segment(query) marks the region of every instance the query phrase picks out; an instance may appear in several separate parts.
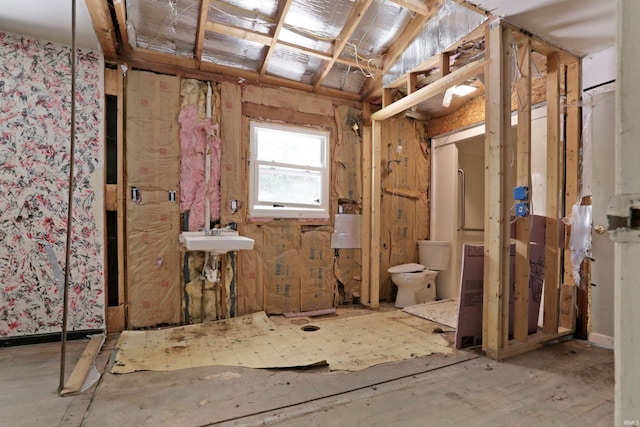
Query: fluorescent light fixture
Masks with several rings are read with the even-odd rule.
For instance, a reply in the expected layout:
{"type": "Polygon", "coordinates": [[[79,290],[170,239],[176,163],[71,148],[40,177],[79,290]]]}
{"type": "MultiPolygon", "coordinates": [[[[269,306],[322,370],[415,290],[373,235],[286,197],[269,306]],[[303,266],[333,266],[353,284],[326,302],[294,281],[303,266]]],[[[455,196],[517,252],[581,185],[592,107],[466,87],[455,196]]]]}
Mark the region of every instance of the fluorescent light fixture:
{"type": "Polygon", "coordinates": [[[470,94],[477,90],[477,87],[472,86],[470,85],[463,84],[455,86],[452,90],[452,93],[458,96],[465,96],[470,94]]]}

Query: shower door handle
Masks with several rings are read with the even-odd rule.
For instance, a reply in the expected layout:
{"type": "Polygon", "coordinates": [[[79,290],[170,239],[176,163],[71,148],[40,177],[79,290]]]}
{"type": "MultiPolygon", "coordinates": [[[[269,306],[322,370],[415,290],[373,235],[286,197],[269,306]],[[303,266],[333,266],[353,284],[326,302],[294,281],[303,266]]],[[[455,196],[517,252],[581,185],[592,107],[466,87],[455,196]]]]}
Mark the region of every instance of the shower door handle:
{"type": "Polygon", "coordinates": [[[457,172],[460,176],[461,189],[460,194],[460,206],[461,212],[459,216],[459,225],[458,230],[463,230],[465,227],[465,196],[466,188],[465,177],[465,173],[463,169],[459,168],[457,172]]]}

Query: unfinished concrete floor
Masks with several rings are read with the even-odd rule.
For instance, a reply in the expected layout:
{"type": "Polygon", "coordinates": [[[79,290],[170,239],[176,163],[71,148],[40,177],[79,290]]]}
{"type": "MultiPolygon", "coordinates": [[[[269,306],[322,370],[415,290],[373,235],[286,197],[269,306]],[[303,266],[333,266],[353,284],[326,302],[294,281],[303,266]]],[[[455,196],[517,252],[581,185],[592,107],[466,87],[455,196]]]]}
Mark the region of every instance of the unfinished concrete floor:
{"type": "MultiPolygon", "coordinates": [[[[458,351],[447,357],[438,355],[375,366],[358,372],[330,372],[322,367],[293,370],[269,370],[219,366],[197,368],[168,372],[139,372],[122,375],[104,374],[99,383],[80,395],[63,398],[56,395],[59,373],[59,343],[0,348],[0,426],[204,426],[208,425],[239,426],[268,425],[304,426],[574,426],[613,426],[613,389],[614,383],[613,352],[581,341],[566,341],[502,362],[496,362],[470,351],[458,351]]],[[[113,346],[117,337],[110,337],[95,362],[99,370],[104,370],[113,358],[113,346]]],[[[67,359],[70,371],[80,355],[86,342],[69,342],[67,359]]]]}

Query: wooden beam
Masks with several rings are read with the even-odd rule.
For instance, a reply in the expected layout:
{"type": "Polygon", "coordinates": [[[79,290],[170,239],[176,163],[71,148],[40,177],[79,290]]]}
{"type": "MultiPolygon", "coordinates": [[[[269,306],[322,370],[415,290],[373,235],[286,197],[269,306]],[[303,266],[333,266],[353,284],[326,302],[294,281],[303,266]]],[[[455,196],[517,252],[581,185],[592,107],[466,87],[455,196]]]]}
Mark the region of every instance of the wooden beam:
{"type": "MultiPolygon", "coordinates": [[[[580,190],[579,186],[580,174],[581,128],[581,109],[579,105],[580,101],[581,79],[580,63],[576,61],[567,65],[566,72],[566,117],[565,144],[564,217],[571,217],[572,209],[575,204],[580,202],[580,190]]],[[[564,273],[563,286],[561,286],[561,295],[560,326],[571,329],[575,329],[576,323],[576,304],[574,300],[576,284],[573,277],[573,267],[571,261],[571,254],[570,250],[564,250],[564,273]]],[[[569,227],[565,227],[565,242],[569,241],[569,227]]]]}
{"type": "Polygon", "coordinates": [[[416,92],[418,83],[418,74],[416,73],[409,73],[407,76],[407,86],[406,91],[407,89],[407,94],[410,94],[416,92]]]}
{"type": "Polygon", "coordinates": [[[108,3],[102,0],[85,0],[91,19],[93,27],[106,60],[113,60],[117,58],[117,43],[115,35],[115,28],[111,18],[108,3]]]}
{"type": "Polygon", "coordinates": [[[480,60],[470,63],[446,76],[430,84],[378,111],[372,115],[372,120],[384,120],[402,112],[445,91],[450,87],[459,84],[472,77],[482,74],[487,63],[487,60],[480,60]]]}
{"type": "Polygon", "coordinates": [[[339,34],[333,44],[333,52],[332,57],[323,67],[314,85],[314,90],[318,89],[342,53],[345,47],[349,42],[353,33],[356,29],[367,11],[373,2],[373,0],[356,0],[352,8],[351,12],[339,34]]]}
{"type": "MultiPolygon", "coordinates": [[[[332,60],[333,56],[327,53],[307,48],[282,41],[275,42],[273,37],[254,31],[209,21],[206,26],[207,31],[211,31],[220,34],[238,38],[269,46],[276,45],[280,47],[295,51],[306,55],[316,57],[320,59],[328,61],[332,60]]],[[[336,62],[355,67],[359,66],[355,60],[351,60],[337,57],[336,62]]]]}
{"type": "MultiPolygon", "coordinates": [[[[530,169],[531,165],[531,50],[530,39],[518,43],[517,58],[518,69],[520,74],[516,82],[516,97],[518,108],[517,143],[516,186],[524,186],[531,191],[530,169]]],[[[530,266],[530,234],[531,215],[516,219],[515,285],[514,296],[514,339],[522,342],[526,341],[528,334],[529,296],[530,266]]]]}
{"type": "Polygon", "coordinates": [[[443,52],[438,56],[439,62],[440,74],[442,78],[450,73],[450,52],[443,52]]]}
{"type": "MultiPolygon", "coordinates": [[[[489,21],[485,21],[464,37],[444,49],[442,53],[450,53],[456,50],[459,46],[468,42],[478,40],[484,37],[489,21]]],[[[441,67],[441,54],[436,54],[431,57],[426,59],[407,72],[426,72],[436,67],[441,67]]],[[[377,95],[375,88],[366,86],[362,91],[363,94],[362,99],[370,100],[377,95]]],[[[385,87],[393,87],[395,88],[403,86],[406,79],[404,75],[387,84],[385,87]]],[[[387,58],[385,61],[385,70],[392,65],[387,58]]],[[[377,90],[378,92],[380,90],[381,86],[377,90]]]]}
{"type": "Polygon", "coordinates": [[[545,267],[544,282],[544,298],[543,333],[556,333],[559,325],[558,314],[558,291],[560,275],[559,262],[558,233],[560,208],[559,195],[562,191],[560,167],[560,156],[562,156],[560,136],[560,54],[554,51],[547,59],[547,168],[546,179],[547,185],[546,208],[545,267]]]}
{"type": "Polygon", "coordinates": [[[370,119],[371,111],[370,104],[365,102],[363,106],[362,158],[362,166],[361,170],[362,178],[362,229],[361,231],[362,235],[361,264],[362,268],[361,289],[361,302],[366,305],[370,304],[370,268],[372,255],[371,238],[371,232],[372,190],[373,186],[371,170],[372,158],[372,125],[370,119]]]}
{"type": "Polygon", "coordinates": [[[198,23],[197,28],[196,36],[194,57],[197,63],[200,64],[202,60],[203,48],[205,37],[205,32],[208,18],[209,0],[202,0],[199,11],[198,23]]]}
{"type": "Polygon", "coordinates": [[[419,0],[391,0],[392,2],[404,7],[418,14],[423,15],[428,15],[430,10],[430,9],[423,1],[419,0]]]}
{"type": "Polygon", "coordinates": [[[389,106],[393,103],[393,95],[394,91],[393,90],[389,88],[384,88],[382,94],[382,104],[383,108],[389,106]]]}
{"type": "Polygon", "coordinates": [[[277,42],[279,38],[280,33],[282,29],[289,9],[291,5],[293,0],[278,1],[278,9],[276,13],[277,24],[274,29],[272,34],[272,38],[276,43],[272,42],[266,54],[260,71],[259,72],[260,76],[264,76],[268,67],[269,62],[275,50],[277,42]]]}
{"type": "Polygon", "coordinates": [[[79,360],[60,393],[61,396],[66,396],[75,395],[79,393],[91,366],[103,343],[104,343],[105,335],[94,335],[90,340],[85,349],[81,355],[79,360]]]}
{"type": "Polygon", "coordinates": [[[574,331],[564,328],[560,328],[556,333],[550,334],[539,332],[528,336],[527,340],[523,342],[512,340],[503,348],[499,352],[496,358],[498,360],[502,360],[535,350],[541,347],[546,343],[550,342],[569,335],[574,331]]]}
{"type": "Polygon", "coordinates": [[[211,21],[206,21],[206,30],[209,31],[225,35],[242,39],[264,45],[269,46],[273,43],[273,38],[265,34],[239,27],[236,27],[211,21]]]}
{"type": "Polygon", "coordinates": [[[370,308],[379,308],[380,263],[381,209],[381,168],[382,122],[373,119],[372,114],[372,136],[371,159],[371,218],[370,222],[371,228],[370,237],[371,241],[370,264],[370,308]]]}
{"type": "Polygon", "coordinates": [[[511,51],[509,41],[510,31],[505,29],[500,21],[494,21],[489,27],[487,39],[489,59],[485,76],[486,86],[486,127],[485,160],[484,278],[483,311],[483,336],[482,345],[488,356],[496,358],[508,341],[509,287],[509,259],[510,255],[509,222],[509,210],[505,180],[507,159],[505,147],[510,132],[511,88],[510,79],[511,63],[508,59],[511,51]]]}
{"type": "Polygon", "coordinates": [[[118,26],[117,27],[118,34],[120,35],[121,45],[121,52],[125,53],[131,50],[130,40],[129,42],[128,35],[126,17],[127,16],[125,2],[123,1],[114,1],[114,7],[118,26]]]}

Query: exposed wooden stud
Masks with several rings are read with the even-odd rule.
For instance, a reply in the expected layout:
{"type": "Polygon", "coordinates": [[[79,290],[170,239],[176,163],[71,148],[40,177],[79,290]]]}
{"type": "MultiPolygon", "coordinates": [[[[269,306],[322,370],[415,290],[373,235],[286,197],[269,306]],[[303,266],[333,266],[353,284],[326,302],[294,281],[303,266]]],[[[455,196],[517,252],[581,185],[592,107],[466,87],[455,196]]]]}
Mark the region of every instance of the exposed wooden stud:
{"type": "Polygon", "coordinates": [[[440,74],[442,78],[450,73],[450,52],[443,52],[438,56],[439,62],[440,74]]]}
{"type": "Polygon", "coordinates": [[[108,3],[102,0],[85,0],[91,19],[93,27],[106,60],[115,60],[117,57],[117,43],[115,35],[115,28],[112,21],[108,3]]]}
{"type": "Polygon", "coordinates": [[[370,108],[370,104],[365,102],[362,109],[363,113],[362,150],[362,166],[361,170],[362,178],[362,235],[361,264],[362,268],[361,289],[361,302],[364,304],[370,304],[370,281],[371,249],[371,211],[372,199],[371,197],[373,185],[370,165],[372,164],[372,125],[370,119],[371,112],[370,108]]]}
{"type": "Polygon", "coordinates": [[[430,84],[378,111],[372,114],[372,120],[384,120],[402,112],[440,93],[444,92],[448,88],[483,73],[487,60],[479,60],[466,65],[446,76],[430,84]]]}
{"type": "Polygon", "coordinates": [[[205,37],[205,32],[207,24],[209,4],[209,0],[202,0],[201,3],[199,12],[198,21],[195,44],[195,50],[194,55],[195,59],[198,64],[202,61],[203,48],[205,37]]]}
{"type": "Polygon", "coordinates": [[[408,73],[407,76],[407,87],[406,89],[408,94],[414,93],[417,89],[418,78],[418,74],[416,73],[408,73]]]}
{"type": "Polygon", "coordinates": [[[121,52],[124,53],[129,52],[131,48],[128,36],[126,17],[127,16],[125,2],[117,0],[113,2],[118,26],[117,30],[120,36],[121,43],[121,52]]]}
{"type": "Polygon", "coordinates": [[[510,32],[503,27],[500,21],[494,21],[489,27],[488,34],[489,58],[485,80],[487,84],[486,101],[487,105],[486,122],[485,163],[484,278],[483,329],[483,348],[489,356],[497,358],[500,350],[507,344],[508,333],[509,293],[509,207],[505,195],[505,165],[506,161],[505,144],[510,132],[510,108],[511,104],[510,63],[506,59],[511,50],[508,39],[510,32]]]}
{"type": "MultiPolygon", "coordinates": [[[[523,186],[531,190],[530,170],[531,158],[531,49],[530,42],[528,38],[518,44],[517,59],[519,74],[516,84],[516,99],[518,106],[516,186],[523,186]]],[[[516,220],[515,288],[514,293],[514,339],[518,341],[526,341],[528,334],[529,294],[530,266],[530,234],[531,215],[516,220]]]]}
{"type": "Polygon", "coordinates": [[[392,104],[393,102],[393,95],[394,91],[392,89],[388,88],[384,88],[382,94],[382,104],[383,108],[388,106],[392,104]]]}
{"type": "MultiPolygon", "coordinates": [[[[117,133],[116,138],[117,162],[116,166],[117,170],[116,184],[105,184],[105,211],[113,211],[117,212],[118,258],[118,274],[117,278],[118,288],[118,306],[108,306],[109,296],[105,291],[106,323],[108,332],[119,332],[125,329],[125,292],[124,288],[125,280],[125,258],[124,211],[124,166],[123,155],[124,115],[123,76],[120,69],[105,69],[105,95],[117,96],[117,133]]],[[[105,242],[107,237],[105,228],[105,242]]],[[[105,266],[107,261],[105,252],[105,266]]]]}
{"type": "Polygon", "coordinates": [[[380,165],[381,157],[382,135],[382,123],[373,119],[372,124],[371,171],[371,182],[372,186],[371,191],[371,230],[370,237],[371,241],[370,264],[370,307],[375,308],[379,307],[380,264],[380,235],[381,213],[381,169],[380,165]]]}
{"type": "Polygon", "coordinates": [[[117,184],[105,184],[105,211],[117,211],[117,207],[118,191],[117,184]]]}
{"type": "Polygon", "coordinates": [[[556,333],[559,325],[558,315],[559,283],[560,274],[559,267],[558,229],[558,219],[560,211],[559,196],[562,191],[560,167],[560,158],[563,154],[560,138],[560,54],[554,51],[547,59],[547,170],[546,225],[544,299],[543,332],[548,333],[556,333]]]}
{"type": "MultiPolygon", "coordinates": [[[[579,176],[581,144],[581,110],[579,106],[580,101],[581,79],[580,63],[576,61],[567,65],[566,72],[566,104],[565,169],[565,190],[564,217],[570,217],[573,205],[580,202],[579,176]]],[[[571,329],[575,329],[576,314],[575,309],[576,305],[574,300],[575,288],[561,286],[561,305],[560,326],[571,329]]],[[[571,254],[569,250],[564,250],[564,285],[576,286],[572,272],[571,254]]],[[[567,232],[564,242],[568,242],[570,237],[567,232]]]]}
{"type": "Polygon", "coordinates": [[[277,24],[274,29],[272,34],[272,38],[275,42],[270,45],[268,50],[265,56],[261,69],[259,73],[262,77],[266,72],[270,59],[274,52],[279,38],[280,33],[283,27],[287,13],[291,5],[293,0],[286,0],[278,2],[278,9],[276,15],[277,24]]]}
{"type": "Polygon", "coordinates": [[[339,35],[333,43],[333,49],[332,58],[324,65],[314,86],[314,90],[317,90],[331,70],[333,66],[342,53],[345,47],[349,42],[353,33],[356,29],[367,11],[373,2],[373,0],[357,0],[352,8],[351,12],[339,35]]]}

